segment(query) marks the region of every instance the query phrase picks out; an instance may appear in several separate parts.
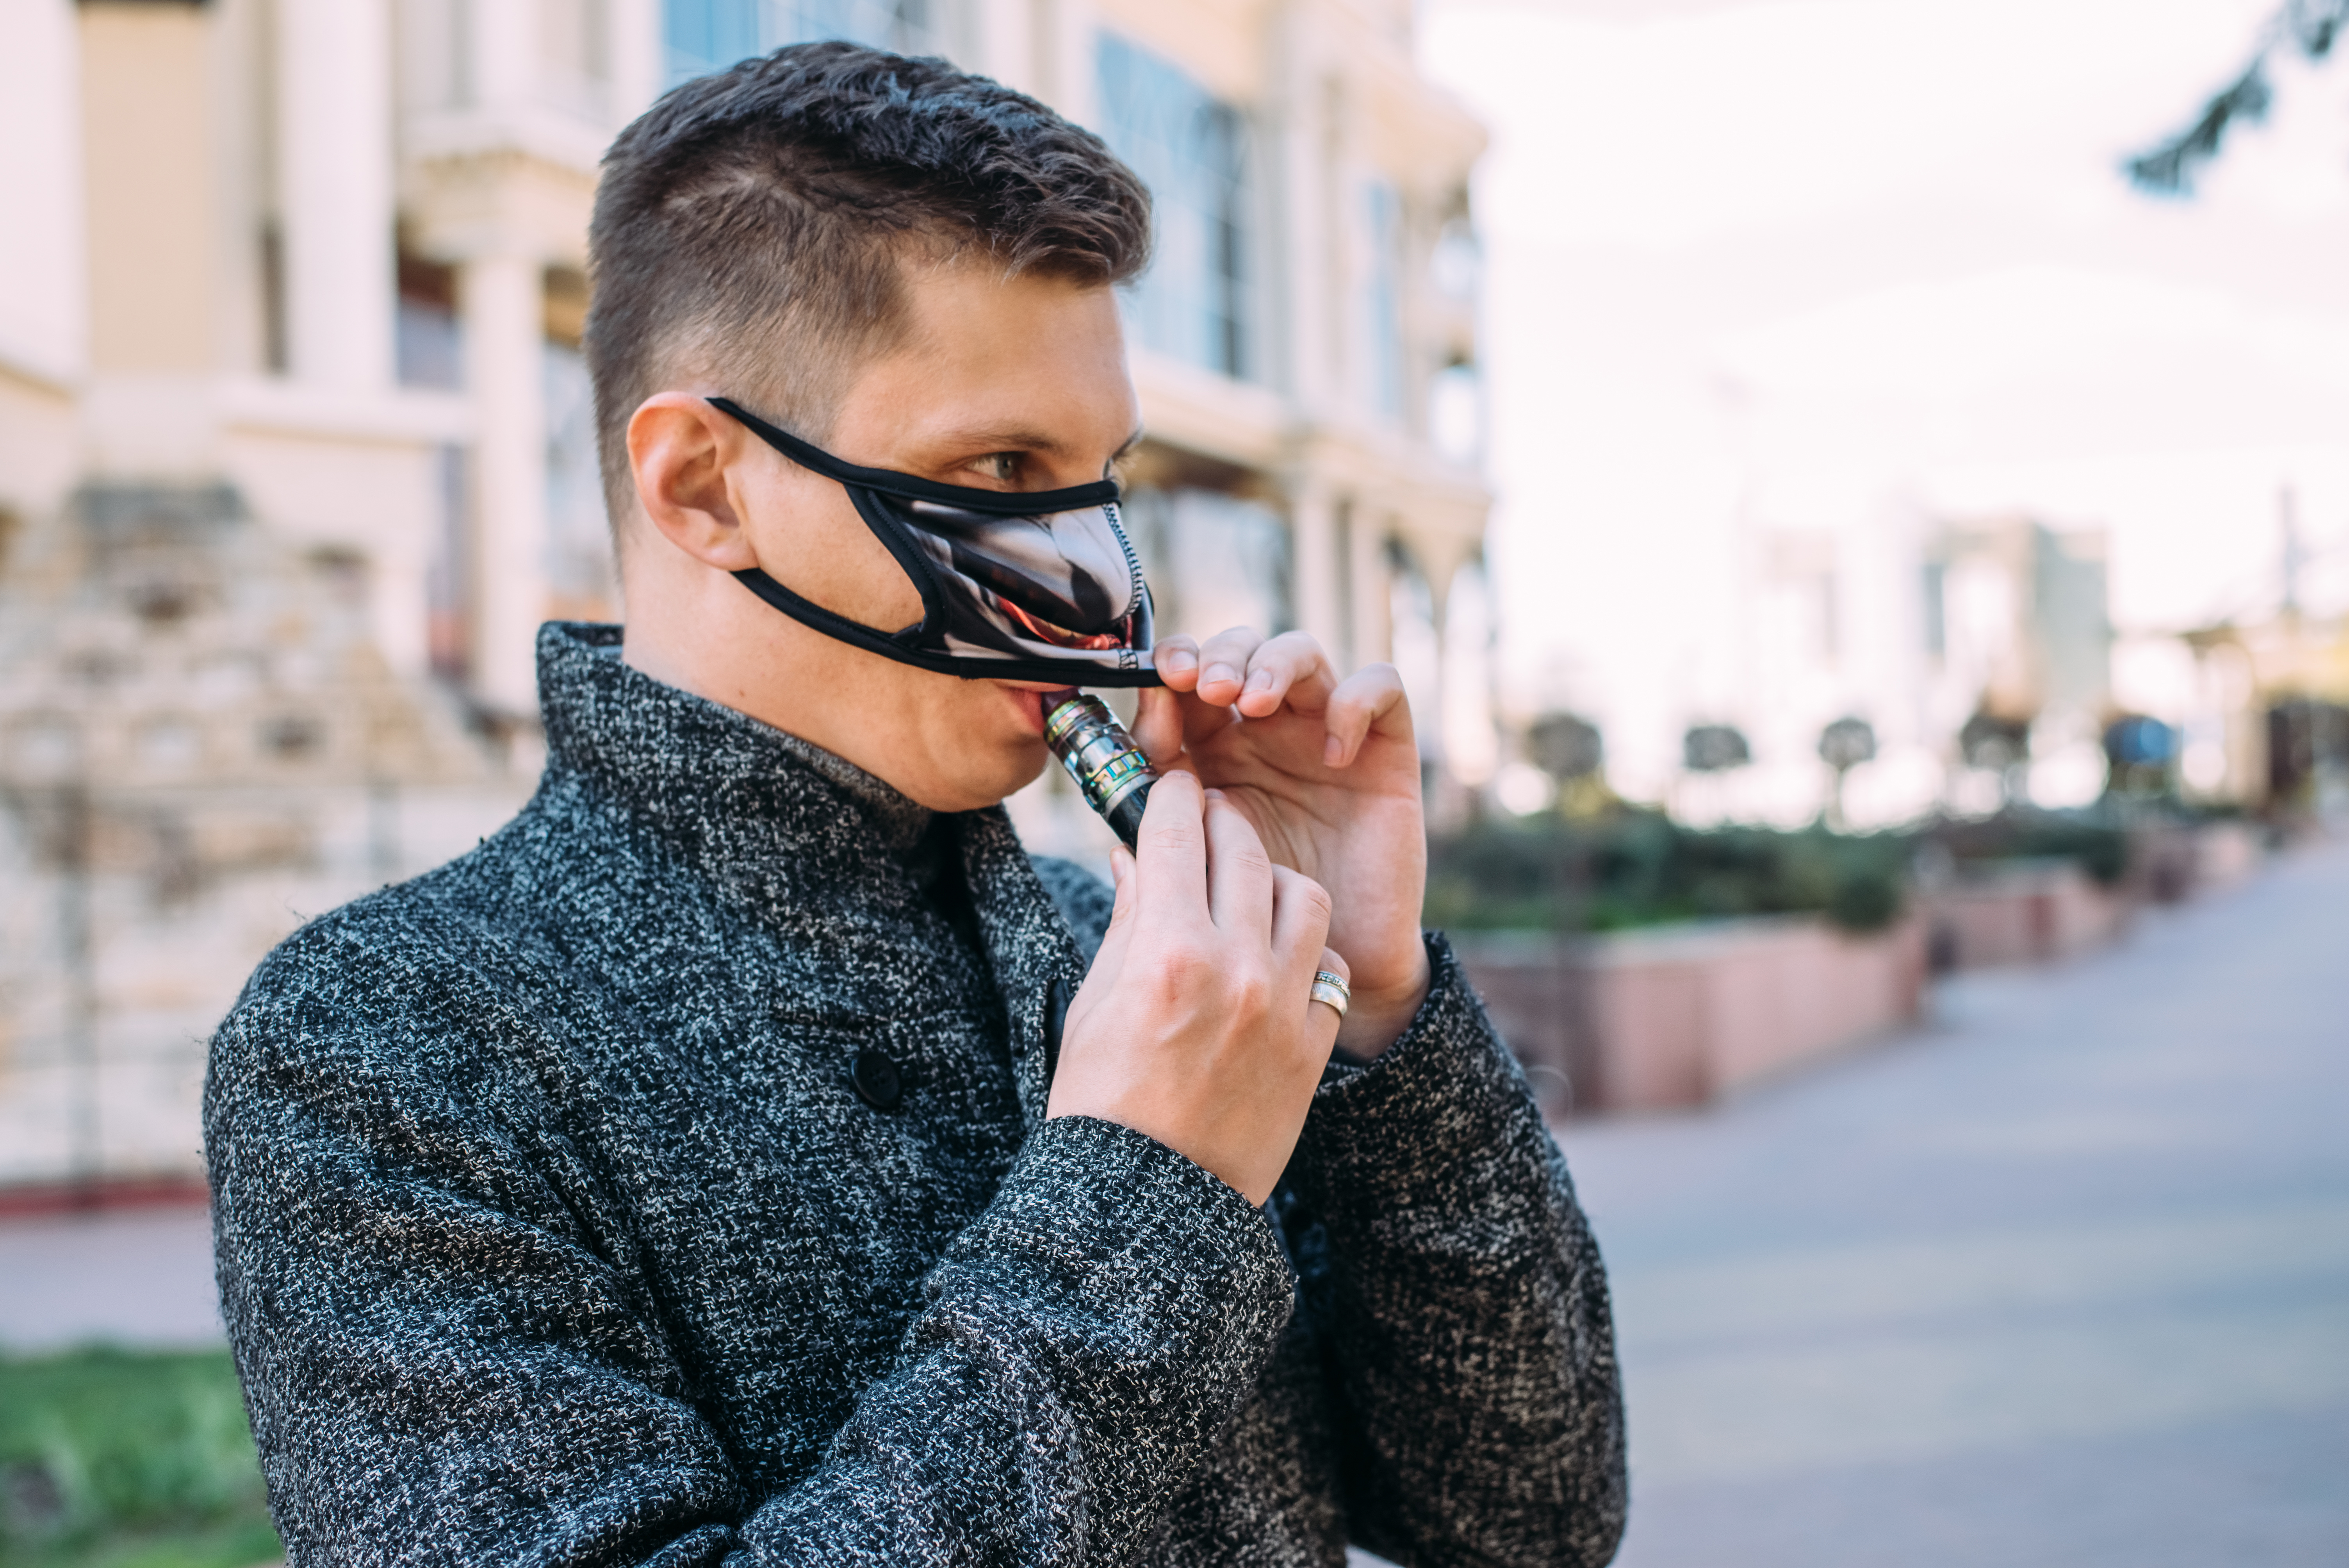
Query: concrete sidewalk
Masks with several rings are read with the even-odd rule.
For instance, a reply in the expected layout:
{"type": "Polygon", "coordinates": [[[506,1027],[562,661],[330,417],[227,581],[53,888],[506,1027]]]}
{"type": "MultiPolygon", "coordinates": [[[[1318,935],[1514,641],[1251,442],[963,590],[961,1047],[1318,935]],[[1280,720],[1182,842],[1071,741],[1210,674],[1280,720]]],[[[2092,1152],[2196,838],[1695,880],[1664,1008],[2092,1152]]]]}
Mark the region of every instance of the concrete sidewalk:
{"type": "Polygon", "coordinates": [[[2301,854],[2248,887],[2144,923],[2127,946],[2065,968],[1978,975],[1941,989],[1931,1030],[1702,1115],[1569,1128],[1564,1141],[1613,1272],[1631,1423],[1634,1503],[1626,1568],[1843,1567],[2349,1564],[2349,852],[2336,847],[2301,854]]]}
{"type": "Polygon", "coordinates": [[[146,1347],[193,1347],[221,1344],[223,1338],[213,1281],[210,1224],[207,1212],[192,1205],[0,1221],[0,1353],[30,1354],[92,1342],[146,1347]]]}

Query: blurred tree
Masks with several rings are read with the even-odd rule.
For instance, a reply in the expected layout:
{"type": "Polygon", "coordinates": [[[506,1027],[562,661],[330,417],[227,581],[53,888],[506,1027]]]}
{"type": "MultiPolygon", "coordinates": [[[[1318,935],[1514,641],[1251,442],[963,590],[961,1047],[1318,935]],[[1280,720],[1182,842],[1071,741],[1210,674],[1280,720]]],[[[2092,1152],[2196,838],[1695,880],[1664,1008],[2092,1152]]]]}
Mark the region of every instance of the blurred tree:
{"type": "Polygon", "coordinates": [[[2179,751],[2178,734],[2170,725],[2144,715],[2125,715],[2106,726],[2102,740],[2108,765],[2107,793],[2117,796],[2165,797],[2176,791],[2175,771],[2179,751]]]}
{"type": "Polygon", "coordinates": [[[1535,764],[1562,785],[1598,773],[1604,764],[1603,737],[1598,727],[1578,716],[1562,712],[1545,715],[1534,721],[1527,734],[1528,752],[1535,764]]]}
{"type": "Polygon", "coordinates": [[[1683,737],[1683,762],[1687,769],[1697,772],[1715,772],[1746,765],[1751,761],[1751,749],[1742,731],[1730,725],[1710,724],[1691,727],[1683,737]]]}
{"type": "Polygon", "coordinates": [[[1968,767],[2002,772],[2029,758],[2029,723],[1982,710],[1972,715],[1961,728],[1959,741],[1961,755],[1968,767]]]}
{"type": "Polygon", "coordinates": [[[1845,783],[1849,770],[1876,758],[1878,738],[1868,720],[1855,716],[1847,716],[1830,722],[1823,728],[1818,743],[1819,755],[1834,772],[1834,783],[1826,815],[1828,827],[1841,831],[1846,825],[1844,804],[1845,783]]]}
{"type": "Polygon", "coordinates": [[[1603,737],[1597,725],[1572,713],[1554,712],[1537,718],[1526,733],[1526,749],[1531,762],[1555,782],[1557,809],[1567,817],[1580,819],[1604,815],[1620,804],[1605,781],[1603,737]]]}
{"type": "Polygon", "coordinates": [[[2263,26],[2251,63],[2234,80],[2213,96],[2192,124],[2156,148],[2127,160],[2125,167],[2131,180],[2142,189],[2159,195],[2190,195],[2194,171],[2219,153],[2228,129],[2238,120],[2255,124],[2265,118],[2274,96],[2267,74],[2268,62],[2277,48],[2291,46],[2313,61],[2325,58],[2349,26],[2349,0],[2289,0],[2263,26]]]}
{"type": "Polygon", "coordinates": [[[2028,720],[1993,713],[1986,708],[1978,711],[1960,728],[1959,742],[1960,756],[1967,767],[1996,773],[1999,777],[2002,805],[2010,805],[2021,799],[2030,751],[2030,726],[2028,720]]]}

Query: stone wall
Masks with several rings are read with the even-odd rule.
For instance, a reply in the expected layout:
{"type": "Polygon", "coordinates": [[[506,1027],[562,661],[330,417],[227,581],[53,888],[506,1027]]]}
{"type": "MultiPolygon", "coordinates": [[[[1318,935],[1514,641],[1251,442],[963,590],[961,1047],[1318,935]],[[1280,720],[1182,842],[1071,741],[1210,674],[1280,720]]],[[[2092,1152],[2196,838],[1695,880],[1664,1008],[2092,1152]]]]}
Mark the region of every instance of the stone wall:
{"type": "Polygon", "coordinates": [[[366,584],[349,557],[294,550],[249,517],[234,491],[214,486],[85,488],[60,514],[26,530],[0,570],[0,1185],[106,1181],[191,1172],[201,1166],[197,1114],[205,1039],[257,960],[303,920],[467,848],[512,812],[524,793],[439,692],[392,676],[367,633],[366,584]]]}

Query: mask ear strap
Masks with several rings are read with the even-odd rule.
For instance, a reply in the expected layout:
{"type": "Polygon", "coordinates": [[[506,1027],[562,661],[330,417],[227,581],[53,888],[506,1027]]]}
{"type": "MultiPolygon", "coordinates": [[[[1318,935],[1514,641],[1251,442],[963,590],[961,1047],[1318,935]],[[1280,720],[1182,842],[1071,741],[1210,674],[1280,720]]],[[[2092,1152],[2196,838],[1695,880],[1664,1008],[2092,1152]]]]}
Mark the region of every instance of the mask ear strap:
{"type": "Polygon", "coordinates": [[[891,635],[847,619],[795,593],[761,570],[755,568],[735,573],[773,605],[787,608],[775,595],[781,594],[798,607],[787,612],[807,620],[802,610],[823,619],[819,628],[861,645],[873,646],[871,639],[881,639],[904,647],[927,645],[945,615],[944,590],[933,562],[871,486],[849,476],[875,472],[847,464],[749,413],[726,397],[712,397],[706,401],[733,418],[794,462],[843,485],[863,521],[894,558],[919,595],[924,609],[920,620],[891,635]],[[854,627],[861,635],[849,637],[843,629],[854,627]]]}
{"type": "Polygon", "coordinates": [[[773,608],[835,639],[891,658],[907,662],[906,655],[918,648],[918,642],[908,634],[920,632],[921,624],[892,635],[850,619],[802,597],[757,566],[734,572],[736,578],[773,608]]]}

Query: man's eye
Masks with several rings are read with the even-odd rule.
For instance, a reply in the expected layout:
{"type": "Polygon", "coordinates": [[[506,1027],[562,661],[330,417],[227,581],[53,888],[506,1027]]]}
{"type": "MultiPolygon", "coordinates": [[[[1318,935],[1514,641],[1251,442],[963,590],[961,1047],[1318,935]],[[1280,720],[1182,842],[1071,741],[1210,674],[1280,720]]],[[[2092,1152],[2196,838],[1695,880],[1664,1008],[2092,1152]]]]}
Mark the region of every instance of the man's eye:
{"type": "Polygon", "coordinates": [[[1009,484],[1019,477],[1023,455],[1016,452],[1002,452],[988,455],[974,460],[967,466],[993,480],[1009,484]]]}

